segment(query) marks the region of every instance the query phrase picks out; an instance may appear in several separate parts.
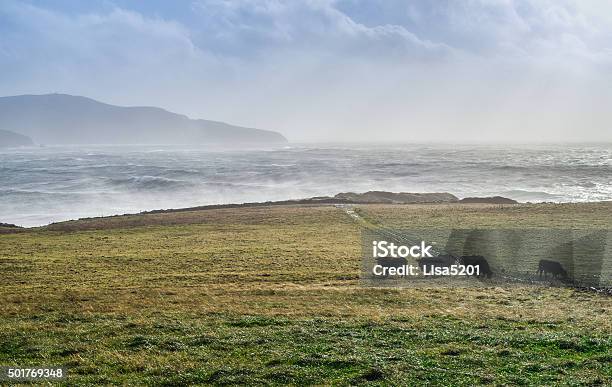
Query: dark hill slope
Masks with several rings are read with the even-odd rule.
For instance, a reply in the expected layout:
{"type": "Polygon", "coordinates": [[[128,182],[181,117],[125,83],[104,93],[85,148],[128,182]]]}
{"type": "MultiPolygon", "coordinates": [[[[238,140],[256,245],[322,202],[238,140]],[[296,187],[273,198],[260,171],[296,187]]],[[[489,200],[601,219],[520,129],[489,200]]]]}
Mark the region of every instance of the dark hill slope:
{"type": "Polygon", "coordinates": [[[12,147],[27,146],[33,145],[33,141],[29,137],[9,131],[0,129],[0,148],[12,147]]]}
{"type": "Polygon", "coordinates": [[[210,144],[233,145],[260,143],[283,143],[287,141],[282,135],[276,132],[229,125],[225,123],[200,119],[196,120],[155,107],[120,107],[99,102],[89,98],[60,94],[49,94],[45,95],[27,95],[7,97],[0,97],[0,128],[29,136],[37,143],[48,144],[210,144]]]}

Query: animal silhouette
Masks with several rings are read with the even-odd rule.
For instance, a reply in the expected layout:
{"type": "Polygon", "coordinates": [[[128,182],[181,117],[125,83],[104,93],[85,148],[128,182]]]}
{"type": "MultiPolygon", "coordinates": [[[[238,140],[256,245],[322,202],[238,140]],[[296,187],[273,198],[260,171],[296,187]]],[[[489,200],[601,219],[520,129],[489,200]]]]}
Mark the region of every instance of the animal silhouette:
{"type": "Polygon", "coordinates": [[[564,279],[568,278],[567,272],[559,262],[554,261],[550,260],[543,259],[539,261],[538,268],[538,272],[540,279],[543,274],[545,279],[548,273],[552,274],[553,278],[557,278],[560,276],[564,279]]]}
{"type": "Polygon", "coordinates": [[[479,272],[478,277],[484,277],[491,278],[493,274],[487,261],[483,256],[477,255],[471,255],[469,256],[462,256],[458,259],[462,264],[466,266],[470,265],[479,267],[479,272]]]}

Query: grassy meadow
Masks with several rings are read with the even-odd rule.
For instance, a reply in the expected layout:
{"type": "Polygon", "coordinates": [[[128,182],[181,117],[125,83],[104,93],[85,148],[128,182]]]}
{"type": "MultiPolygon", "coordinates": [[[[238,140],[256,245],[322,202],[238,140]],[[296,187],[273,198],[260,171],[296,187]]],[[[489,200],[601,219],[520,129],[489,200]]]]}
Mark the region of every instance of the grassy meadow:
{"type": "MultiPolygon", "coordinates": [[[[71,221],[33,229],[5,231],[0,237],[0,365],[62,365],[69,368],[66,384],[144,384],[167,385],[202,384],[351,384],[368,383],[376,385],[473,384],[611,385],[612,377],[612,297],[566,288],[527,286],[471,288],[367,288],[359,284],[362,225],[334,206],[272,206],[125,216],[71,221]]],[[[362,205],[356,211],[371,224],[395,227],[411,226],[537,228],[549,227],[608,228],[612,227],[612,202],[586,204],[484,205],[362,205]]]]}

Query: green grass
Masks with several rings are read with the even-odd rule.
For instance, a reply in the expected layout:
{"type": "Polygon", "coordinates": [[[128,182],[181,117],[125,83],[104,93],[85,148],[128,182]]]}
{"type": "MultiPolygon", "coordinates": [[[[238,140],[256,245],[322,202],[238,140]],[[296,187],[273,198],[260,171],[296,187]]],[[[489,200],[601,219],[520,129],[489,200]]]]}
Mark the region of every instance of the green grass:
{"type": "Polygon", "coordinates": [[[568,381],[590,385],[610,381],[610,339],[604,334],[575,329],[569,322],[546,323],[495,319],[486,322],[466,320],[440,315],[403,318],[389,318],[378,321],[368,319],[306,318],[248,315],[210,315],[200,318],[179,315],[141,316],[112,316],[95,314],[71,317],[51,313],[35,318],[14,320],[2,347],[2,362],[62,364],[70,367],[71,382],[90,383],[144,383],[167,384],[202,383],[328,383],[351,384],[365,381],[400,384],[442,383],[551,384],[568,381]]]}
{"type": "MultiPolygon", "coordinates": [[[[0,236],[0,365],[64,365],[70,368],[67,384],[312,384],[475,384],[608,385],[612,383],[612,302],[609,297],[570,289],[533,286],[468,289],[421,288],[393,289],[364,288],[359,284],[360,250],[360,228],[342,210],[331,207],[273,207],[185,212],[76,221],[0,236]]],[[[481,227],[505,225],[544,227],[551,224],[571,224],[587,227],[610,227],[612,204],[527,206],[362,206],[360,211],[369,221],[399,227],[418,220],[445,227],[458,222],[481,227]]]]}

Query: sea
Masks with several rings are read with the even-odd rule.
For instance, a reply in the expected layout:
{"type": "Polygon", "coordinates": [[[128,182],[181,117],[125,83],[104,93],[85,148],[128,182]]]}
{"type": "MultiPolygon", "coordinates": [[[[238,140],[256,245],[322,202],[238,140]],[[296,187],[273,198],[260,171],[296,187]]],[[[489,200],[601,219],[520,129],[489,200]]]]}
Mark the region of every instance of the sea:
{"type": "Polygon", "coordinates": [[[373,190],[401,192],[449,192],[459,197],[488,196],[498,195],[524,202],[579,202],[612,200],[612,144],[468,145],[432,144],[291,144],[267,149],[212,149],[189,147],[151,146],[54,146],[8,149],[0,150],[0,222],[28,226],[40,226],[55,222],[86,217],[105,216],[159,209],[180,208],[203,205],[286,200],[373,190]]]}

